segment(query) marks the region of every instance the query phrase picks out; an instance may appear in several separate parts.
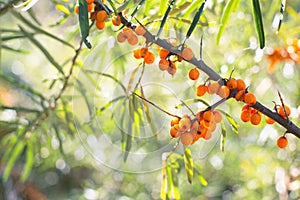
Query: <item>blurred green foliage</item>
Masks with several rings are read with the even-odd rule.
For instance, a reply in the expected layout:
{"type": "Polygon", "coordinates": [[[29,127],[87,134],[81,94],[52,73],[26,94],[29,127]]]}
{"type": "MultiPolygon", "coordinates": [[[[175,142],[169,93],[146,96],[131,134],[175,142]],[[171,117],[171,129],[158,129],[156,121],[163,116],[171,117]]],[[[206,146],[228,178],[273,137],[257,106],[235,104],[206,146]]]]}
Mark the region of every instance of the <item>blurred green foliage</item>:
{"type": "MultiPolygon", "coordinates": [[[[299,141],[292,135],[288,135],[289,143],[288,148],[283,150],[276,147],[276,139],[286,131],[278,125],[269,126],[263,122],[257,127],[241,122],[239,115],[242,104],[231,99],[219,107],[229,115],[222,127],[218,127],[210,141],[201,140],[190,147],[185,149],[169,136],[169,124],[172,118],[130,92],[134,91],[166,111],[178,115],[191,114],[185,106],[176,106],[186,102],[193,102],[188,105],[194,112],[207,107],[204,103],[194,101],[196,87],[208,78],[204,73],[196,83],[188,80],[187,73],[193,66],[185,62],[181,63],[176,74],[172,77],[158,69],[157,64],[144,65],[132,57],[132,51],[138,47],[117,43],[116,38],[119,28],[114,26],[107,20],[105,30],[99,31],[91,24],[87,38],[93,48],[87,49],[81,41],[78,15],[73,12],[76,3],[72,1],[38,1],[28,12],[12,7],[22,1],[0,1],[0,111],[0,174],[1,178],[0,199],[8,199],[11,194],[26,199],[125,199],[186,199],[300,199],[300,172],[299,141]],[[235,120],[238,125],[238,135],[231,127],[235,120]]],[[[229,1],[207,0],[204,11],[198,20],[203,1],[174,1],[174,7],[168,8],[169,2],[156,0],[136,1],[109,1],[105,3],[112,10],[122,11],[129,16],[134,13],[133,23],[137,24],[136,18],[153,34],[157,33],[165,16],[165,21],[159,37],[166,39],[171,38],[179,45],[185,38],[187,32],[193,33],[185,43],[192,48],[198,59],[200,52],[200,41],[202,36],[203,60],[214,70],[226,79],[234,68],[233,76],[244,80],[260,102],[270,108],[274,106],[273,101],[279,102],[277,90],[281,92],[285,101],[292,109],[291,119],[300,126],[300,74],[299,65],[292,62],[281,62],[276,65],[275,74],[267,74],[268,61],[266,56],[273,48],[286,46],[293,38],[299,38],[300,29],[299,22],[300,2],[293,0],[287,2],[281,27],[278,33],[278,20],[282,1],[260,0],[260,4],[265,36],[265,49],[260,49],[250,0],[239,1],[232,10],[228,8],[229,1]],[[163,15],[169,10],[169,16],[163,15]],[[140,9],[135,11],[140,2],[140,9]]],[[[217,100],[206,95],[203,100],[212,103],[217,100]]],[[[143,45],[144,40],[140,38],[139,48],[143,45]]],[[[150,49],[155,53],[157,48],[153,45],[150,49]]]]}

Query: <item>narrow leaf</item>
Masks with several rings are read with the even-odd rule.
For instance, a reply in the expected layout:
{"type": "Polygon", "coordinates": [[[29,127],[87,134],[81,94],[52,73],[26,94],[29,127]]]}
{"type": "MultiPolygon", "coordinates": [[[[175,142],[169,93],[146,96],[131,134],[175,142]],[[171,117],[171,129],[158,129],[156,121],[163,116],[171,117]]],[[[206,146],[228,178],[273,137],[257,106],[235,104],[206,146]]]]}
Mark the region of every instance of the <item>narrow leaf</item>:
{"type": "Polygon", "coordinates": [[[29,176],[32,169],[32,168],[34,161],[34,150],[33,146],[32,141],[28,141],[27,143],[26,154],[26,163],[23,170],[21,178],[21,181],[24,182],[28,177],[29,176]]]}
{"type": "Polygon", "coordinates": [[[188,180],[191,185],[193,177],[193,172],[194,168],[193,161],[191,154],[191,150],[188,148],[186,148],[184,154],[184,159],[185,167],[187,175],[188,180]]]}
{"type": "MultiPolygon", "coordinates": [[[[161,32],[162,31],[167,19],[170,12],[174,5],[176,1],[177,0],[172,0],[167,9],[164,15],[161,23],[160,26],[159,30],[157,34],[157,36],[158,38],[161,32]]],[[[162,2],[166,3],[163,1],[162,1],[162,2]]]]}
{"type": "Polygon", "coordinates": [[[224,152],[225,150],[226,135],[226,130],[227,132],[224,122],[221,122],[221,126],[222,130],[221,135],[221,151],[224,152]]]}
{"type": "Polygon", "coordinates": [[[162,163],[162,177],[161,186],[160,199],[162,200],[166,200],[167,198],[167,179],[166,164],[166,160],[163,160],[162,163]]]}
{"type": "Polygon", "coordinates": [[[218,110],[225,115],[227,120],[230,124],[232,129],[235,134],[238,134],[238,125],[236,121],[232,118],[233,117],[224,111],[219,109],[218,110]]]}
{"type": "Polygon", "coordinates": [[[131,17],[129,21],[133,18],[136,13],[145,2],[145,0],[141,0],[139,4],[138,4],[134,10],[131,15],[131,17]]]}
{"type": "Polygon", "coordinates": [[[186,105],[191,105],[191,104],[200,102],[204,104],[206,106],[210,106],[210,104],[204,100],[202,99],[192,99],[185,101],[180,104],[176,105],[175,108],[178,109],[179,109],[185,106],[186,105]]]}
{"type": "Polygon", "coordinates": [[[130,77],[126,90],[126,95],[128,96],[130,91],[131,91],[132,86],[134,81],[134,79],[138,70],[140,66],[140,65],[134,69],[131,74],[130,77]]]}
{"type": "Polygon", "coordinates": [[[256,29],[258,36],[261,50],[262,49],[263,49],[265,45],[265,39],[263,23],[259,0],[252,0],[253,8],[253,12],[254,18],[256,29]]]}
{"type": "Polygon", "coordinates": [[[66,14],[66,15],[70,15],[71,14],[68,8],[67,9],[64,5],[60,4],[57,4],[56,7],[56,9],[66,14]]]}
{"type": "Polygon", "coordinates": [[[205,0],[200,7],[195,16],[189,29],[188,30],[187,35],[186,33],[186,38],[189,38],[192,33],[197,25],[198,21],[199,21],[200,17],[202,14],[204,10],[204,5],[205,7],[206,0],[205,0]]]}
{"type": "Polygon", "coordinates": [[[282,0],[281,3],[280,13],[280,17],[278,26],[277,30],[279,33],[279,29],[280,30],[283,19],[284,14],[286,6],[286,0],[282,0]]]}
{"type": "Polygon", "coordinates": [[[6,165],[3,175],[3,179],[5,182],[8,178],[11,172],[11,171],[17,160],[21,154],[25,146],[23,142],[19,141],[13,150],[11,155],[6,165]]]}
{"type": "Polygon", "coordinates": [[[79,13],[78,18],[79,16],[79,22],[81,33],[82,39],[86,46],[87,46],[90,50],[92,46],[91,45],[87,39],[87,38],[89,34],[89,22],[88,13],[87,2],[84,0],[79,0],[79,13]]]}
{"type": "Polygon", "coordinates": [[[207,186],[208,184],[208,183],[205,178],[201,175],[199,175],[198,178],[199,181],[203,186],[207,186]]]}
{"type": "Polygon", "coordinates": [[[167,164],[166,168],[167,176],[167,197],[168,199],[172,199],[173,195],[173,187],[174,189],[172,178],[171,166],[170,168],[167,164]]]}
{"type": "Polygon", "coordinates": [[[173,199],[178,200],[180,199],[179,189],[178,188],[179,184],[178,173],[178,169],[176,168],[171,168],[172,177],[173,191],[173,199]]]}
{"type": "Polygon", "coordinates": [[[220,40],[221,37],[225,29],[225,27],[229,19],[230,14],[236,9],[239,4],[241,0],[229,0],[226,5],[222,14],[221,19],[221,25],[218,32],[217,37],[217,44],[219,44],[220,40]]]}

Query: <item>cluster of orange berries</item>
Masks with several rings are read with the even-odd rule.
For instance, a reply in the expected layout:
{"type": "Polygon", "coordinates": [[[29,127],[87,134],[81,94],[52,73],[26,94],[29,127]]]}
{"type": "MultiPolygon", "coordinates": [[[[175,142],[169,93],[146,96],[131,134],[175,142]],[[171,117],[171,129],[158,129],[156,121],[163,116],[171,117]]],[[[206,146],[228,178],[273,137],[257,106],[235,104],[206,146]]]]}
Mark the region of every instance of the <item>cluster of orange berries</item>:
{"type": "Polygon", "coordinates": [[[170,135],[174,138],[180,137],[180,141],[184,146],[188,146],[193,144],[201,138],[206,139],[204,140],[209,140],[212,136],[213,131],[216,129],[218,123],[222,122],[222,117],[221,113],[217,110],[209,110],[205,111],[201,111],[196,114],[196,116],[191,117],[185,114],[182,118],[176,117],[171,121],[170,135]]]}
{"type": "MultiPolygon", "coordinates": [[[[102,30],[105,28],[105,21],[107,20],[108,16],[107,12],[105,10],[102,6],[101,4],[94,0],[86,0],[88,7],[88,11],[90,14],[90,19],[92,20],[96,20],[96,21],[95,25],[97,29],[102,30]]],[[[119,26],[121,23],[121,19],[119,15],[118,15],[112,18],[112,24],[116,26],[119,26]]],[[[79,7],[77,4],[74,9],[77,14],[79,13],[79,7]]],[[[103,3],[106,1],[102,0],[103,3]]]]}
{"type": "Polygon", "coordinates": [[[155,61],[155,57],[154,53],[149,50],[148,47],[141,47],[143,48],[135,49],[133,53],[135,58],[138,59],[143,58],[145,63],[147,64],[151,64],[155,61]]]}
{"type": "Polygon", "coordinates": [[[270,63],[267,70],[271,75],[274,71],[275,65],[276,64],[281,61],[292,61],[296,63],[300,63],[300,41],[299,39],[295,39],[288,43],[289,44],[285,47],[280,47],[274,48],[271,54],[267,55],[269,62],[270,63]]]}

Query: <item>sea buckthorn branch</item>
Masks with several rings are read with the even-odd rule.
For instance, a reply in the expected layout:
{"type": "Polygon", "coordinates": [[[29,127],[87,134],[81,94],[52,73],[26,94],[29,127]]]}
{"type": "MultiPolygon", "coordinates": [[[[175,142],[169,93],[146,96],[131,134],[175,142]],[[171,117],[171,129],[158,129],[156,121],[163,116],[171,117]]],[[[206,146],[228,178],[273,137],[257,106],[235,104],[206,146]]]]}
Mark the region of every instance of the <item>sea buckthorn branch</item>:
{"type": "MultiPolygon", "coordinates": [[[[294,135],[299,138],[300,138],[300,128],[297,126],[291,121],[282,117],[282,116],[277,113],[272,111],[268,108],[260,103],[261,102],[256,101],[255,105],[251,105],[251,107],[262,113],[272,119],[285,128],[287,133],[295,134],[294,135]]],[[[181,54],[181,47],[172,46],[170,43],[168,43],[166,39],[163,39],[159,38],[152,34],[143,26],[145,30],[145,34],[142,36],[146,39],[146,43],[152,43],[157,45],[171,52],[176,55],[180,56],[181,54]]],[[[193,58],[189,60],[185,60],[185,61],[190,63],[208,75],[210,80],[218,81],[223,79],[223,78],[210,67],[201,59],[198,60],[197,58],[193,56],[193,58]]],[[[130,28],[134,30],[137,27],[132,22],[128,22],[126,18],[121,14],[123,13],[119,13],[120,19],[121,19],[121,23],[130,28]]],[[[230,93],[229,97],[220,102],[221,103],[225,102],[227,100],[232,98],[237,94],[237,90],[231,90],[230,93]]]]}

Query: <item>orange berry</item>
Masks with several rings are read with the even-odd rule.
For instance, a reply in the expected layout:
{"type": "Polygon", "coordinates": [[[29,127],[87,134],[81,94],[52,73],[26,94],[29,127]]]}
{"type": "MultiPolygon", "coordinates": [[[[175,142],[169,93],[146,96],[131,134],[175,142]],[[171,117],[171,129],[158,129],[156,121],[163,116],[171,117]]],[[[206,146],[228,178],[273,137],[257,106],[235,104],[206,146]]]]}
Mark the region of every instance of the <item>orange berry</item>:
{"type": "Polygon", "coordinates": [[[170,64],[167,70],[170,75],[174,75],[176,73],[177,69],[176,65],[171,61],[169,61],[170,64]]]}
{"type": "Polygon", "coordinates": [[[191,122],[189,117],[183,116],[185,117],[181,118],[178,124],[179,126],[179,130],[183,132],[184,132],[190,129],[191,125],[191,122]]]}
{"type": "Polygon", "coordinates": [[[168,50],[161,48],[159,52],[159,54],[160,58],[165,59],[166,59],[168,55],[170,52],[168,50]]]}
{"type": "Polygon", "coordinates": [[[237,79],[236,82],[237,84],[236,89],[240,91],[241,90],[245,90],[246,89],[246,85],[244,81],[241,79],[237,79]]]}
{"type": "Polygon", "coordinates": [[[197,80],[199,78],[200,74],[199,70],[196,68],[194,68],[190,70],[189,73],[189,78],[192,80],[197,80]]]}
{"type": "Polygon", "coordinates": [[[206,122],[210,122],[212,120],[213,114],[212,110],[209,110],[203,113],[203,120],[208,121],[206,122]]]}
{"type": "Polygon", "coordinates": [[[131,38],[134,34],[133,33],[132,29],[130,28],[125,28],[124,27],[123,32],[127,39],[131,38]]]}
{"type": "Polygon", "coordinates": [[[135,49],[137,50],[134,50],[133,54],[136,59],[137,59],[141,58],[140,51],[140,49],[135,49]]]}
{"type": "Polygon", "coordinates": [[[187,132],[181,135],[181,142],[184,146],[188,146],[191,145],[194,139],[194,138],[193,134],[192,134],[188,132],[187,132]]]}
{"type": "Polygon", "coordinates": [[[282,136],[278,138],[277,142],[277,146],[280,148],[284,148],[288,145],[288,141],[286,137],[284,136],[282,136]]]}
{"type": "Polygon", "coordinates": [[[194,121],[191,126],[190,131],[191,133],[196,134],[197,134],[197,132],[199,124],[197,121],[194,121]]]}
{"type": "Polygon", "coordinates": [[[213,113],[214,120],[216,123],[220,123],[222,120],[222,115],[218,110],[214,110],[213,113]]]}
{"type": "Polygon", "coordinates": [[[97,28],[97,29],[102,30],[105,28],[105,22],[100,21],[96,21],[96,24],[95,24],[97,28]]]}
{"type": "MultiPolygon", "coordinates": [[[[279,111],[278,109],[278,114],[284,118],[286,118],[286,116],[283,106],[280,106],[279,111]]],[[[289,116],[291,112],[290,108],[286,105],[284,105],[287,115],[289,116]]]]}
{"type": "Polygon", "coordinates": [[[265,119],[267,124],[274,124],[275,122],[273,119],[267,116],[266,117],[265,119]]]}
{"type": "Polygon", "coordinates": [[[178,130],[178,124],[175,125],[170,128],[170,135],[175,138],[175,137],[179,137],[180,136],[180,132],[178,130]]]}
{"type": "Polygon", "coordinates": [[[191,60],[193,57],[193,53],[191,49],[189,48],[184,48],[181,54],[182,57],[186,60],[191,60]]]}
{"type": "Polygon", "coordinates": [[[247,110],[245,110],[241,112],[241,116],[240,117],[243,122],[247,122],[250,121],[251,116],[251,112],[247,110]]]}
{"type": "Polygon", "coordinates": [[[121,43],[124,43],[125,42],[127,38],[123,32],[119,32],[117,36],[117,41],[121,43]]]}
{"type": "Polygon", "coordinates": [[[262,117],[260,113],[258,112],[256,112],[251,115],[251,119],[250,120],[253,125],[258,125],[261,121],[262,117]]]}
{"type": "Polygon", "coordinates": [[[242,108],[242,111],[246,110],[247,111],[248,111],[252,108],[250,106],[246,104],[246,106],[245,104],[242,108]]]}
{"type": "Polygon", "coordinates": [[[217,96],[218,95],[222,98],[227,98],[230,94],[230,90],[227,86],[223,85],[224,86],[221,86],[217,92],[217,96]]]}
{"type": "Polygon", "coordinates": [[[155,57],[154,53],[153,53],[149,51],[148,53],[144,58],[144,62],[147,64],[151,64],[155,61],[155,57]]]}
{"type": "Polygon", "coordinates": [[[86,0],[87,4],[89,4],[94,3],[94,0],[86,0]]]}
{"type": "Polygon", "coordinates": [[[146,47],[144,47],[140,49],[140,53],[142,58],[146,57],[148,53],[148,48],[146,47]]]}
{"type": "Polygon", "coordinates": [[[128,38],[128,43],[133,46],[137,44],[138,42],[138,37],[136,35],[132,35],[132,37],[128,38]]]}
{"type": "Polygon", "coordinates": [[[243,101],[244,99],[245,91],[244,90],[240,90],[240,92],[239,90],[235,96],[235,99],[238,101],[243,101]]]}
{"type": "Polygon", "coordinates": [[[192,144],[193,144],[201,138],[203,137],[202,134],[196,133],[198,134],[194,134],[194,138],[192,144]]]}
{"type": "Polygon", "coordinates": [[[180,119],[181,118],[176,117],[175,118],[171,120],[171,126],[175,126],[174,125],[179,123],[180,119]]]}
{"type": "Polygon", "coordinates": [[[244,96],[244,101],[247,105],[252,106],[256,104],[256,98],[254,94],[250,93],[246,93],[244,96]]]}
{"type": "Polygon", "coordinates": [[[212,132],[208,130],[205,135],[204,139],[207,140],[209,140],[212,136],[212,132]]]}
{"type": "Polygon", "coordinates": [[[238,88],[237,87],[237,83],[235,79],[234,78],[231,78],[226,82],[226,86],[231,90],[238,88]]]}
{"type": "Polygon", "coordinates": [[[136,34],[142,36],[146,33],[146,31],[142,26],[138,26],[135,30],[136,34]]]}
{"type": "Polygon", "coordinates": [[[209,94],[213,94],[217,93],[220,87],[220,84],[217,82],[211,82],[208,86],[208,92],[209,94]]]}
{"type": "Polygon", "coordinates": [[[177,61],[180,62],[184,59],[180,56],[178,55],[177,55],[177,61]]]}
{"type": "Polygon", "coordinates": [[[199,85],[196,90],[196,95],[200,97],[203,96],[207,91],[208,93],[208,87],[205,85],[199,85]]]}
{"type": "Polygon", "coordinates": [[[94,8],[94,4],[88,4],[88,12],[91,12],[94,8]]]}
{"type": "Polygon", "coordinates": [[[75,13],[79,14],[79,6],[77,5],[75,5],[74,9],[75,13]]]}
{"type": "Polygon", "coordinates": [[[107,19],[108,16],[106,12],[107,11],[101,10],[99,12],[98,10],[96,17],[96,21],[103,22],[107,19]]]}
{"type": "Polygon", "coordinates": [[[112,24],[116,26],[119,26],[121,23],[121,18],[118,14],[116,17],[115,15],[112,19],[112,24]]]}
{"type": "Polygon", "coordinates": [[[161,59],[159,62],[159,69],[163,71],[168,69],[169,67],[169,61],[165,59],[161,59]]]}

